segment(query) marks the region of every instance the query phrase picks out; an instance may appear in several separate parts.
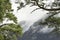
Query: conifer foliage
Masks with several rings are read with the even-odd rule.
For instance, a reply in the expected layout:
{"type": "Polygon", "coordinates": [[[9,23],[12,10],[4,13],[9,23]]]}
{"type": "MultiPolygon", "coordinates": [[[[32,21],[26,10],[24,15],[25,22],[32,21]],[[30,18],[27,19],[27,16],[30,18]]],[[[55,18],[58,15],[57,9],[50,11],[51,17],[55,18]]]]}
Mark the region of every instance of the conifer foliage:
{"type": "Polygon", "coordinates": [[[22,30],[21,26],[17,23],[17,19],[13,13],[11,13],[11,9],[12,11],[11,6],[10,0],[0,0],[0,24],[4,22],[3,21],[7,18],[9,20],[13,21],[14,23],[5,24],[7,23],[0,25],[0,40],[17,40],[17,37],[22,35],[22,30]]]}

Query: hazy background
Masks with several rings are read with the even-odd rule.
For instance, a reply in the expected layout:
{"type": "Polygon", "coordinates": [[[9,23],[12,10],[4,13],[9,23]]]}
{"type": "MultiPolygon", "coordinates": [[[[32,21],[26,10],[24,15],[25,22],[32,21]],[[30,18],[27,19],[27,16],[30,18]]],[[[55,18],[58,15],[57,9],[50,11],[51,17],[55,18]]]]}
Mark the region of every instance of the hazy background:
{"type": "MultiPolygon", "coordinates": [[[[27,31],[33,23],[37,21],[38,20],[43,19],[48,15],[45,13],[49,12],[41,9],[39,9],[37,10],[32,13],[31,12],[35,9],[39,7],[36,6],[30,7],[32,4],[27,5],[19,10],[17,12],[17,7],[20,5],[17,3],[18,4],[14,3],[18,0],[11,0],[12,5],[12,9],[14,9],[13,13],[18,19],[18,23],[20,23],[23,29],[23,32],[27,31]]],[[[24,0],[21,1],[25,3],[24,0]]],[[[47,28],[46,29],[47,31],[47,28]]]]}

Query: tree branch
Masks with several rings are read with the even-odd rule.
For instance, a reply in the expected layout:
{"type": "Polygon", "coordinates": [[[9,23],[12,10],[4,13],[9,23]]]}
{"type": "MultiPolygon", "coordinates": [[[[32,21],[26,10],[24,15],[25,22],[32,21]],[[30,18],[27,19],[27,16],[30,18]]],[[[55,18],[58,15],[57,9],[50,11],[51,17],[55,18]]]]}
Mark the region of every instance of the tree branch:
{"type": "Polygon", "coordinates": [[[60,11],[58,12],[56,12],[49,16],[48,18],[50,18],[55,15],[60,13],[60,11]]]}
{"type": "Polygon", "coordinates": [[[47,11],[56,11],[60,10],[60,8],[56,8],[55,10],[55,8],[51,9],[47,9],[43,7],[42,7],[39,5],[37,0],[36,1],[36,2],[39,8],[43,9],[47,11]]]}
{"type": "Polygon", "coordinates": [[[2,26],[11,24],[13,23],[10,23],[6,24],[8,23],[0,25],[1,28],[2,26]]]}

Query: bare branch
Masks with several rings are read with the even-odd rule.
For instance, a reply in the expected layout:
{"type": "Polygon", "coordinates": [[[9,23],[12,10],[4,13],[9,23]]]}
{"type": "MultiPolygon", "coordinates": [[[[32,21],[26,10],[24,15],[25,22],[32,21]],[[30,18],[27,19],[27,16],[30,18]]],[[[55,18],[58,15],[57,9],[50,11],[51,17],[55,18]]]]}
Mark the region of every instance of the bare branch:
{"type": "Polygon", "coordinates": [[[36,0],[37,6],[42,9],[48,11],[56,11],[60,10],[60,8],[59,8],[47,9],[43,7],[42,7],[39,5],[37,0],[36,0]]]}
{"type": "Polygon", "coordinates": [[[31,12],[31,13],[39,9],[41,8],[37,8],[35,9],[31,12]]]}

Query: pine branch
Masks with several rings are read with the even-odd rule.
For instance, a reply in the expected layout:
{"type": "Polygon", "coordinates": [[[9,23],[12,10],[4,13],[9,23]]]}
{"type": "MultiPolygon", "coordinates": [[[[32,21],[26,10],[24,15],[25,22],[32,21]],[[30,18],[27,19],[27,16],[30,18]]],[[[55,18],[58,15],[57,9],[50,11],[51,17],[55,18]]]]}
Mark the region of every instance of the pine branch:
{"type": "Polygon", "coordinates": [[[6,24],[8,23],[0,25],[1,28],[2,26],[12,24],[10,23],[6,24]]]}

